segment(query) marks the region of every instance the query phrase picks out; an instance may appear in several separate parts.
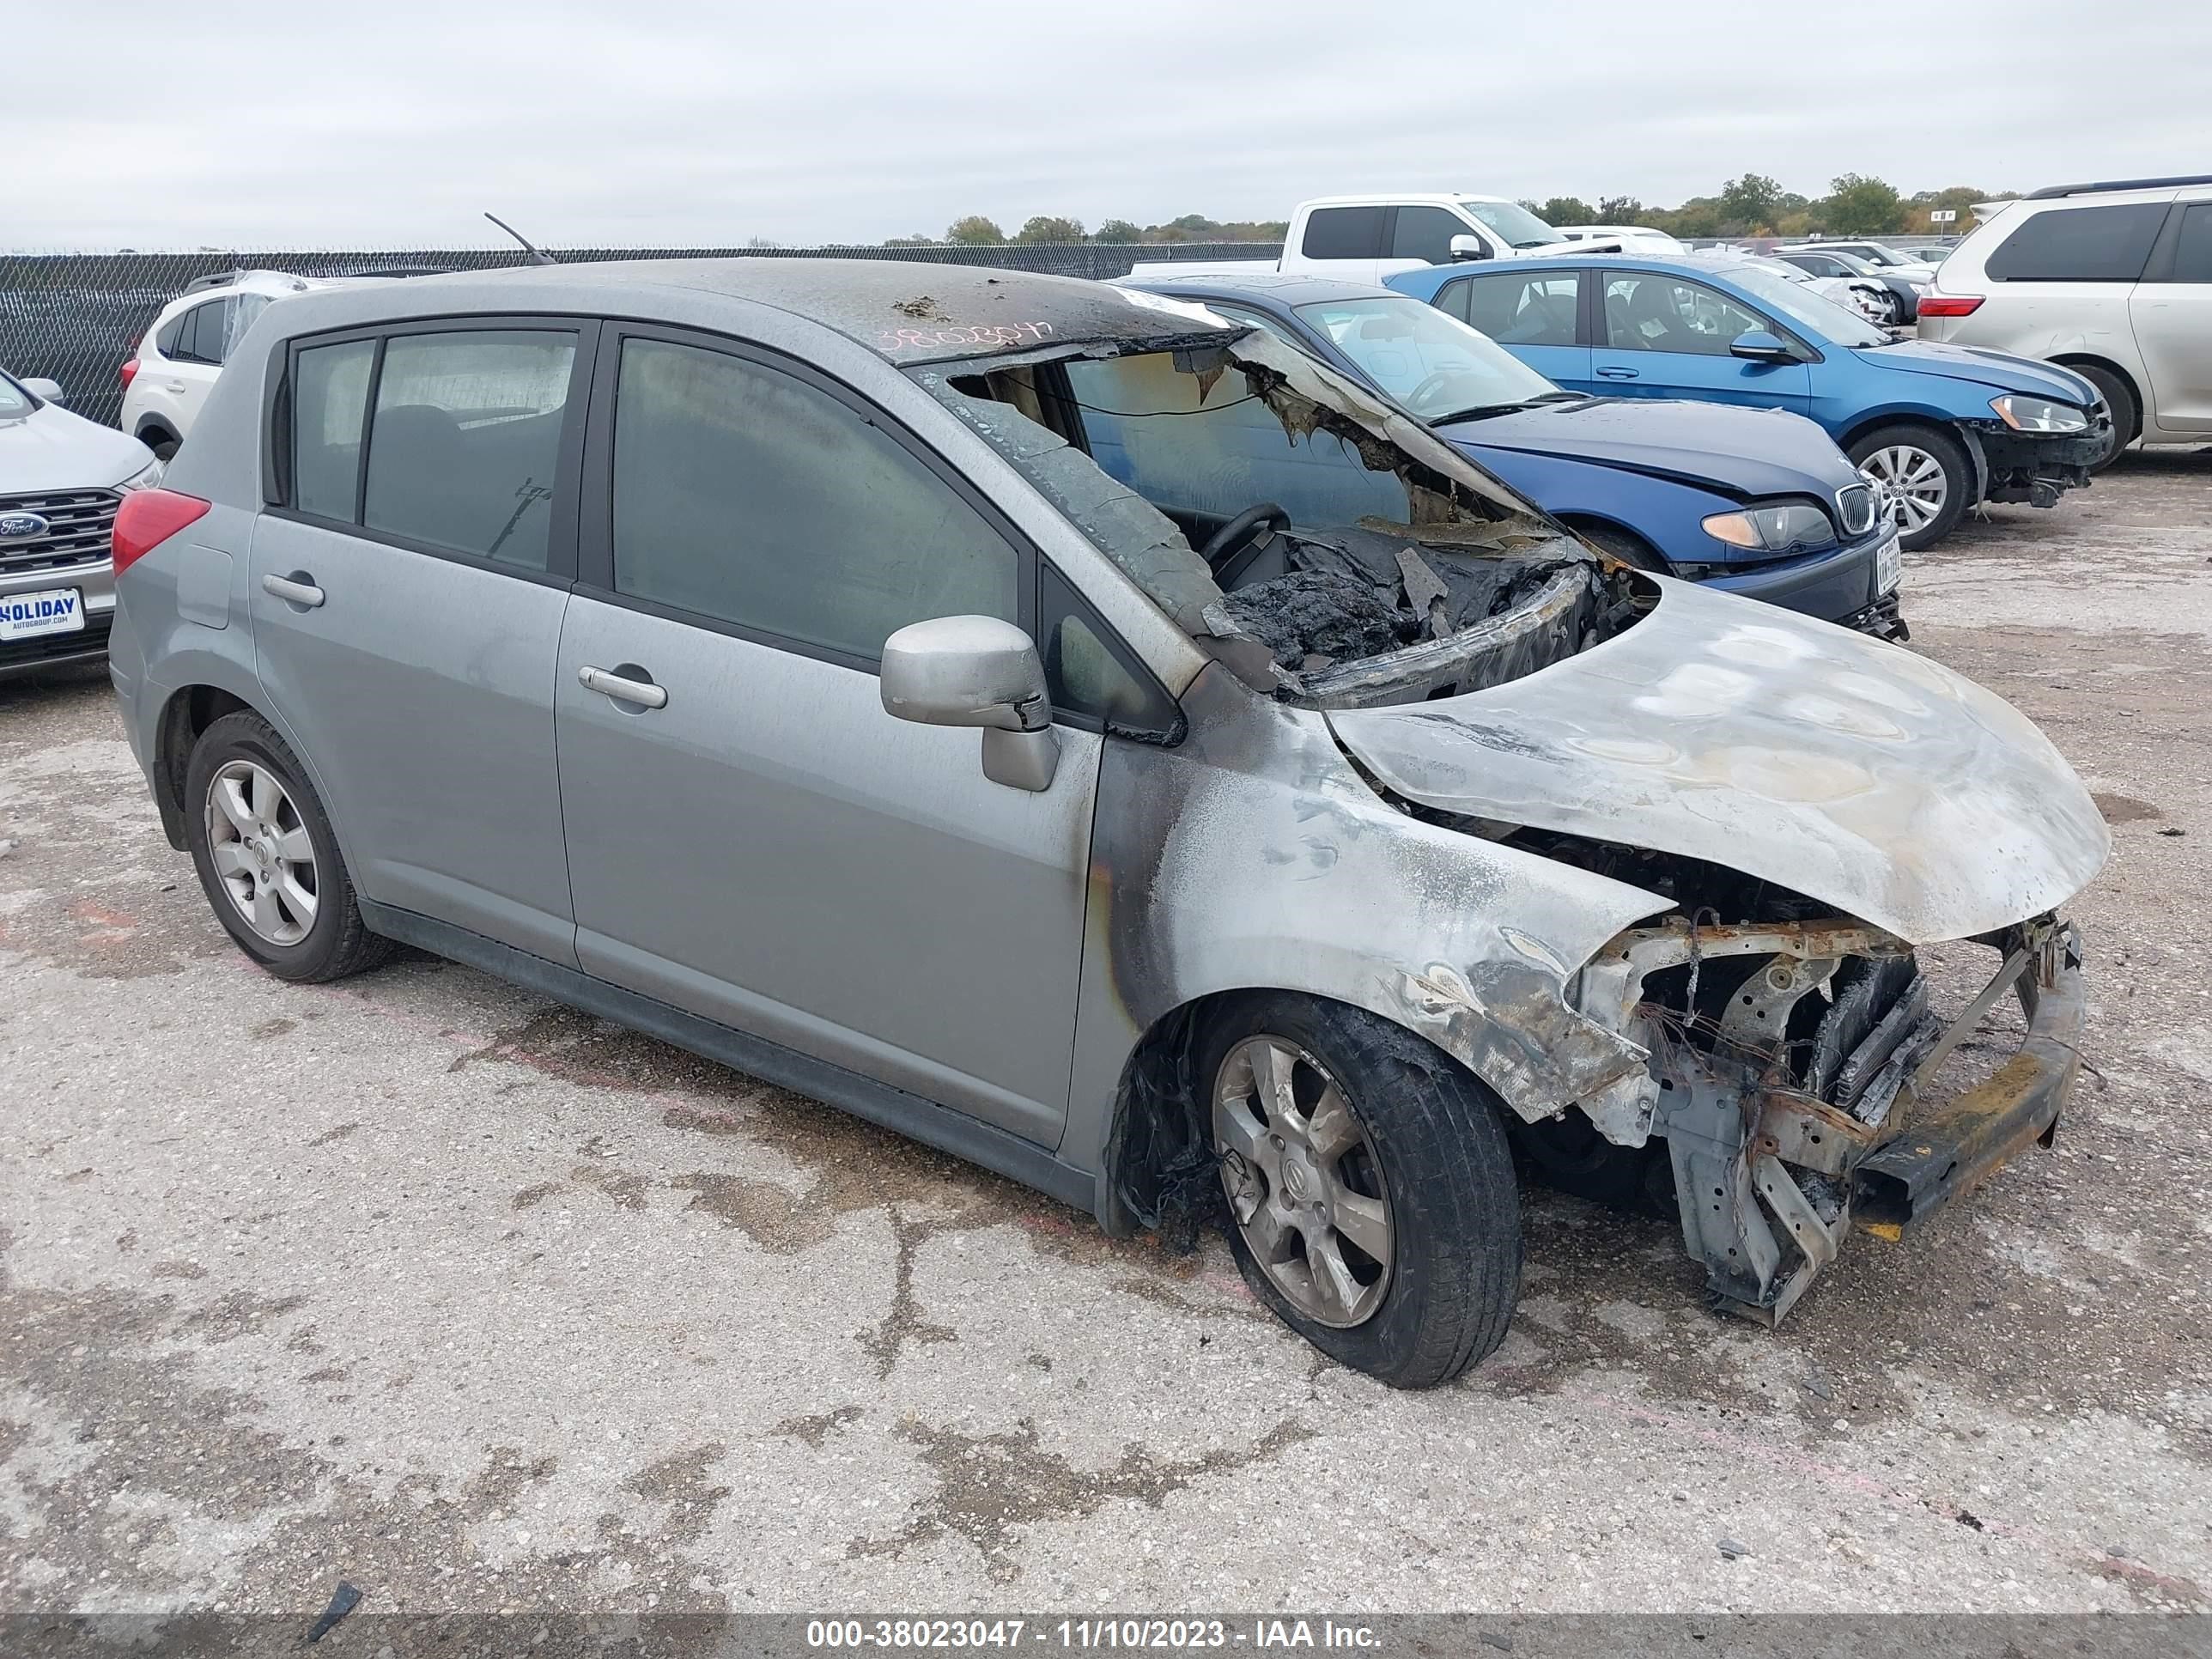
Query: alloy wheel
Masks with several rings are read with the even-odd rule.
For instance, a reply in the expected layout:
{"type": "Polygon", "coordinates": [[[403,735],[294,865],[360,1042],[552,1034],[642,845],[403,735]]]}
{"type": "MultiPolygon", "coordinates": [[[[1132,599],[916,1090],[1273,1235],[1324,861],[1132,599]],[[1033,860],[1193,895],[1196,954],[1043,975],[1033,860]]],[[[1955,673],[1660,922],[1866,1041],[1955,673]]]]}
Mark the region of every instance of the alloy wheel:
{"type": "Polygon", "coordinates": [[[1893,445],[1872,451],[1861,464],[1862,473],[1875,482],[1890,515],[1904,533],[1912,534],[1933,524],[1942,513],[1948,498],[1948,482],[1941,460],[1929,451],[1905,445],[1893,445]]]}
{"type": "Polygon", "coordinates": [[[1319,1324],[1341,1328],[1359,1325],[1375,1315],[1388,1289],[1393,1254],[1393,1228],[1389,1200],[1374,1149],[1339,1085],[1310,1053],[1283,1038],[1261,1034],[1237,1044],[1224,1058],[1213,1086],[1212,1121],[1224,1184],[1240,1232],[1266,1276],[1300,1314],[1319,1324]]]}
{"type": "Polygon", "coordinates": [[[317,867],[312,840],[295,804],[275,773],[255,762],[240,759],[224,763],[211,780],[204,812],[210,860],[219,883],[241,919],[261,939],[276,945],[297,945],[313,927],[319,901],[317,867]]]}

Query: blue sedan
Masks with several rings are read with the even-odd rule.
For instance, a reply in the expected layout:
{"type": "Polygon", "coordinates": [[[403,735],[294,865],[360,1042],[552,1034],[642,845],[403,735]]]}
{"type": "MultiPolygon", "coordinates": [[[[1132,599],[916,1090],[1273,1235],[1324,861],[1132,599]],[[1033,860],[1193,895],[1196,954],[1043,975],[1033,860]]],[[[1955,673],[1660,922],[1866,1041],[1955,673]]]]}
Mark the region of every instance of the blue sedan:
{"type": "Polygon", "coordinates": [[[1389,276],[1388,285],[1478,329],[1561,387],[1616,397],[1682,399],[1791,411],[1814,419],[1884,490],[1906,550],[1927,547],[1948,534],[1971,507],[1984,501],[2054,505],[2064,489],[2083,486],[2112,440],[2095,387],[2068,368],[1989,351],[1899,338],[1748,256],[1647,257],[1626,254],[1571,256],[1430,267],[1389,276]]]}
{"type": "Polygon", "coordinates": [[[1261,273],[1212,272],[1125,283],[1125,286],[1200,302],[1232,319],[1253,323],[1389,396],[1488,471],[1587,538],[1630,562],[1890,638],[1906,637],[1898,609],[1899,535],[1878,517],[1875,493],[1820,429],[1804,419],[1688,403],[1660,404],[1564,392],[1475,331],[1407,297],[1367,284],[1261,273]]]}

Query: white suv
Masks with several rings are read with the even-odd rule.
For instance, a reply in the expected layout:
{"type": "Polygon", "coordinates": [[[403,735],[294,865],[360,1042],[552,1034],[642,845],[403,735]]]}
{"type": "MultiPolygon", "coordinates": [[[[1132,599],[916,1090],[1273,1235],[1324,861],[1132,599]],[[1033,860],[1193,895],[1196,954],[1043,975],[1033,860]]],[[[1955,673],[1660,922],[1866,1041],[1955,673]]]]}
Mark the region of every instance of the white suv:
{"type": "Polygon", "coordinates": [[[2212,175],[2051,187],[2009,204],[1985,204],[1982,222],[1938,268],[1933,288],[1920,301],[1918,333],[1924,339],[1995,349],[2063,364],[2095,383],[2112,412],[2118,450],[2137,438],[2147,445],[2212,442],[2212,175]]]}
{"type": "Polygon", "coordinates": [[[142,340],[137,356],[122,366],[124,395],[118,424],[167,461],[187,434],[231,349],[260,311],[275,299],[329,285],[333,279],[310,279],[270,270],[239,270],[198,278],[161,312],[142,340]]]}

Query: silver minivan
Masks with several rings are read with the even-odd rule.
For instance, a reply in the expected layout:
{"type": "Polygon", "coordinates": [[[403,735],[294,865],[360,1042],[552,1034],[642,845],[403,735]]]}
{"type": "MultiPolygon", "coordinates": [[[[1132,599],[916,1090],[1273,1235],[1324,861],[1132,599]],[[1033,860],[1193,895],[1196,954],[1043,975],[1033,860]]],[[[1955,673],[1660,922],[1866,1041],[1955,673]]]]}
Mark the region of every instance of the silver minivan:
{"type": "Polygon", "coordinates": [[[1778,1320],[1863,1222],[1912,1222],[2054,1127],[2076,1066],[2081,944],[2058,914],[2107,854],[2100,814],[2057,752],[2003,701],[1896,646],[1619,564],[1569,535],[1395,408],[1286,346],[1196,306],[1066,279],[893,262],[752,260],[538,268],[303,295],[267,310],[240,344],[164,488],[133,497],[117,522],[113,680],[164,823],[238,945],[279,978],[323,981],[372,967],[397,939],[488,970],[943,1146],[1091,1212],[1113,1233],[1222,1224],[1255,1296],[1325,1352],[1400,1386],[1450,1378],[1502,1340],[1520,1279],[1516,1158],[1595,1196],[1664,1195],[1720,1307],[1778,1320]],[[1948,1060],[2000,996],[2018,1000],[2009,1063],[1977,1082],[1948,1060]],[[1917,946],[1986,946],[1989,973],[1954,1002],[1921,972],[1917,946]]]}

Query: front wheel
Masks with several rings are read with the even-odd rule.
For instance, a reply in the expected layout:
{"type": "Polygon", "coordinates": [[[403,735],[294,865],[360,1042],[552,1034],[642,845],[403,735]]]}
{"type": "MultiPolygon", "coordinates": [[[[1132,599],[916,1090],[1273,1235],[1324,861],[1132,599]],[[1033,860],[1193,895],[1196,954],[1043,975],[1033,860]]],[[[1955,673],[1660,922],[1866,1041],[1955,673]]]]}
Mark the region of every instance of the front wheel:
{"type": "Polygon", "coordinates": [[[1880,428],[1856,439],[1848,452],[1853,463],[1875,483],[1899,531],[1901,546],[1911,552],[1925,549],[1950,533],[1972,503],[1973,472],[1964,448],[1956,440],[1932,428],[1900,424],[1880,428]]]}
{"type": "Polygon", "coordinates": [[[1211,1126],[1230,1211],[1230,1239],[1242,1273],[1256,1297],[1321,1351],[1395,1388],[1431,1387],[1455,1377],[1502,1342],[1517,1298],[1522,1251],[1517,1188],[1499,1108],[1485,1086],[1447,1055],[1380,1017],[1343,1005],[1285,994],[1252,999],[1211,1032],[1199,1075],[1210,1080],[1211,1126]]]}

